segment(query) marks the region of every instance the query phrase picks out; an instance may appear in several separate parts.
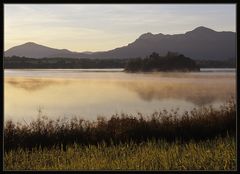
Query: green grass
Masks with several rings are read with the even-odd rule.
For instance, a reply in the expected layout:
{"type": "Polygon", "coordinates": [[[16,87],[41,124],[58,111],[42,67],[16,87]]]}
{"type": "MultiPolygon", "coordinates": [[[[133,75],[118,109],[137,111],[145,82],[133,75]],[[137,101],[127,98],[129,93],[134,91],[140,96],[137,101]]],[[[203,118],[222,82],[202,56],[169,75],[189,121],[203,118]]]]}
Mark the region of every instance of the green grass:
{"type": "Polygon", "coordinates": [[[121,143],[117,145],[113,145],[108,146],[103,143],[96,145],[76,145],[78,144],[67,146],[66,150],[59,148],[53,147],[50,149],[44,148],[41,150],[36,148],[31,150],[23,150],[21,147],[16,150],[12,150],[4,153],[4,169],[7,170],[236,170],[236,139],[232,136],[227,136],[223,138],[219,137],[198,142],[192,141],[181,143],[177,141],[171,143],[164,140],[151,140],[137,144],[133,142],[125,143],[121,143]]]}

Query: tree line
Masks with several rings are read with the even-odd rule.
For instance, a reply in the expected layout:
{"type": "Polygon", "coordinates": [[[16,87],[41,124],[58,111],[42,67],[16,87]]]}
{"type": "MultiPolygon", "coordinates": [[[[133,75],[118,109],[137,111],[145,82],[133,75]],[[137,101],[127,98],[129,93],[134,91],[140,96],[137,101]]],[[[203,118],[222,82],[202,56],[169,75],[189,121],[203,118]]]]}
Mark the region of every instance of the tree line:
{"type": "MultiPolygon", "coordinates": [[[[4,68],[9,69],[34,68],[41,68],[45,69],[52,68],[60,68],[62,69],[67,68],[74,69],[81,68],[85,69],[90,68],[121,68],[134,69],[138,67],[142,66],[143,70],[152,68],[160,57],[157,53],[153,53],[153,54],[143,59],[141,58],[133,58],[105,59],[104,58],[100,59],[80,58],[82,59],[74,58],[32,58],[15,56],[9,57],[5,57],[3,62],[4,68]]],[[[236,68],[236,61],[237,60],[233,59],[220,60],[222,61],[214,60],[195,60],[196,65],[201,68],[236,68]]],[[[174,60],[174,58],[169,58],[173,60],[167,61],[172,64],[170,65],[179,64],[180,67],[182,63],[184,64],[183,60],[174,60]]],[[[176,59],[178,59],[176,56],[181,56],[180,54],[174,53],[169,52],[165,57],[170,57],[175,55],[176,59]]],[[[158,64],[163,63],[159,60],[158,64]]],[[[165,64],[161,66],[166,66],[165,64]]],[[[186,56],[181,55],[184,57],[186,56]]]]}

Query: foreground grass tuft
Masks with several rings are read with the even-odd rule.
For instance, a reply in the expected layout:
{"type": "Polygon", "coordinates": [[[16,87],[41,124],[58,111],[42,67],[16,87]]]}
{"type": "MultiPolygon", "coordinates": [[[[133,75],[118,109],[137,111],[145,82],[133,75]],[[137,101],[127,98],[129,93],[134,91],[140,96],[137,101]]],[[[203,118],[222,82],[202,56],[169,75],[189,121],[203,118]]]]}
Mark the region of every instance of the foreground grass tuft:
{"type": "Polygon", "coordinates": [[[219,137],[209,140],[201,141],[199,142],[191,141],[184,143],[177,141],[173,143],[170,143],[163,140],[151,140],[138,144],[132,142],[107,146],[105,142],[97,145],[79,146],[78,144],[67,146],[66,150],[59,148],[43,149],[41,150],[36,148],[31,150],[24,150],[20,148],[16,150],[12,150],[4,153],[4,166],[5,170],[236,170],[236,141],[234,137],[227,136],[226,138],[219,137]]]}

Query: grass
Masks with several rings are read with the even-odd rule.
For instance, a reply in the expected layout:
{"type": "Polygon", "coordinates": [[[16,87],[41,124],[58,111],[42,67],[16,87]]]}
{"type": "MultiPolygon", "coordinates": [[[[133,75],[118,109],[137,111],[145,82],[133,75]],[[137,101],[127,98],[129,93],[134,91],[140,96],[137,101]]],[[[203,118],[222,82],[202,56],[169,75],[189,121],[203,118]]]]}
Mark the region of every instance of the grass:
{"type": "Polygon", "coordinates": [[[113,145],[107,146],[104,142],[97,145],[91,145],[81,146],[76,144],[74,145],[67,146],[66,150],[59,148],[50,148],[52,149],[43,148],[42,150],[35,148],[31,150],[24,150],[21,148],[4,153],[4,166],[5,170],[236,170],[236,141],[234,137],[230,136],[226,136],[225,138],[219,137],[209,140],[201,141],[199,142],[191,141],[184,143],[177,141],[170,143],[164,140],[151,140],[137,144],[133,142],[125,143],[121,143],[117,145],[113,145]]]}
{"type": "Polygon", "coordinates": [[[115,115],[108,120],[102,117],[96,121],[91,122],[77,118],[69,120],[60,119],[56,120],[51,120],[41,115],[38,119],[28,124],[15,123],[8,120],[4,126],[4,169],[7,170],[236,170],[236,105],[233,98],[219,108],[215,109],[210,106],[197,109],[180,114],[177,110],[169,112],[164,110],[145,117],[140,113],[136,116],[127,114],[115,115]]]}
{"type": "Polygon", "coordinates": [[[28,124],[15,123],[11,121],[7,121],[4,127],[4,149],[7,151],[18,148],[30,149],[36,147],[46,147],[50,148],[54,146],[58,146],[63,145],[65,150],[67,145],[75,144],[86,145],[90,144],[95,145],[104,141],[108,145],[111,143],[115,144],[131,142],[140,143],[149,139],[163,139],[169,142],[173,142],[177,139],[183,142],[191,140],[199,141],[209,139],[218,136],[224,136],[227,134],[235,136],[236,132],[236,106],[235,101],[231,100],[217,109],[213,109],[211,106],[205,107],[180,114],[176,111],[169,112],[165,110],[161,112],[157,112],[147,117],[143,117],[140,113],[136,116],[125,114],[112,116],[109,120],[101,118],[94,122],[85,121],[79,118],[75,118],[71,120],[57,119],[59,120],[49,120],[48,118],[42,117],[28,124]]]}

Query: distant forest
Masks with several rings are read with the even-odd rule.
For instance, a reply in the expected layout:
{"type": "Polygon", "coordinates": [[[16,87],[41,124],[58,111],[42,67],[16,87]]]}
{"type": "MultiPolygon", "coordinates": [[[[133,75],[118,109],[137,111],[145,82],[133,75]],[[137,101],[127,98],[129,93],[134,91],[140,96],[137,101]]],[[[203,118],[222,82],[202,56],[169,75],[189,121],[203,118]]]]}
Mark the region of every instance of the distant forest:
{"type": "Polygon", "coordinates": [[[49,69],[53,68],[64,69],[79,69],[104,68],[123,68],[126,66],[128,59],[99,59],[77,58],[30,58],[13,56],[11,57],[5,57],[4,60],[4,68],[13,68],[11,69],[18,68],[44,68],[49,69]]]}
{"type": "MultiPolygon", "coordinates": [[[[7,69],[21,69],[25,68],[48,69],[81,69],[102,68],[126,68],[127,66],[133,59],[125,59],[127,58],[121,59],[122,58],[116,59],[98,59],[80,58],[82,59],[74,58],[43,58],[39,59],[35,58],[20,57],[16,56],[11,56],[13,57],[4,57],[4,68],[7,69]]],[[[228,59],[223,61],[207,60],[195,60],[197,66],[201,68],[236,68],[236,60],[234,59],[228,59]]]]}

